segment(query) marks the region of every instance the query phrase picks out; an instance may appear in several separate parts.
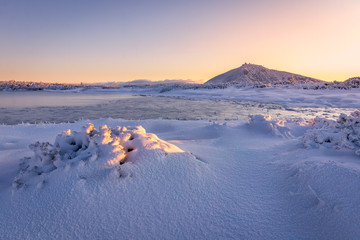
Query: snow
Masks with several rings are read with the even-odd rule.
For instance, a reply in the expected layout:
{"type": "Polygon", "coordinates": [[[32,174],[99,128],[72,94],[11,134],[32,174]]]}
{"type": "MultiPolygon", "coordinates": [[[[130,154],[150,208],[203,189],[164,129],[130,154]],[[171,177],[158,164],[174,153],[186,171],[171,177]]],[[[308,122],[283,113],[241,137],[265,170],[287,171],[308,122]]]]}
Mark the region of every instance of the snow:
{"type": "Polygon", "coordinates": [[[150,133],[146,133],[145,129],[140,126],[128,129],[124,127],[117,126],[114,130],[105,125],[99,127],[99,132],[95,129],[93,124],[89,123],[79,132],[73,132],[69,129],[56,137],[54,144],[47,142],[37,142],[30,145],[30,149],[34,152],[34,157],[26,157],[21,160],[19,175],[14,179],[13,186],[15,189],[22,188],[26,188],[32,185],[42,186],[53,178],[54,172],[59,172],[73,168],[78,169],[77,175],[82,179],[87,179],[86,175],[82,170],[96,172],[109,172],[109,175],[113,175],[119,177],[123,176],[120,166],[127,162],[136,162],[137,159],[143,159],[150,158],[145,155],[157,150],[159,156],[171,153],[183,153],[183,151],[175,146],[160,139],[155,135],[150,133]]]}
{"type": "MultiPolygon", "coordinates": [[[[360,207],[360,110],[360,90],[356,88],[348,90],[334,89],[315,90],[290,87],[277,87],[257,88],[253,87],[199,88],[178,88],[157,86],[157,87],[107,89],[95,88],[72,89],[73,94],[111,93],[115,99],[122,94],[161,96],[199,100],[213,100],[211,104],[226,111],[237,111],[238,101],[244,101],[239,109],[248,107],[251,113],[246,120],[223,121],[219,120],[206,120],[188,121],[155,119],[149,120],[130,120],[105,118],[92,120],[83,120],[73,123],[0,125],[0,235],[2,239],[207,239],[360,239],[360,207]],[[228,101],[234,101],[232,107],[227,106],[228,101]],[[251,108],[250,101],[257,106],[251,108]],[[295,116],[283,112],[293,112],[295,116]]],[[[192,116],[201,115],[201,108],[220,120],[222,112],[206,106],[209,101],[192,108],[179,101],[193,112],[192,116]]],[[[68,112],[50,106],[54,116],[60,114],[67,118],[83,113],[72,108],[68,112]]],[[[108,109],[115,112],[121,108],[115,101],[82,109],[108,109]]],[[[154,98],[160,113],[168,112],[165,104],[170,98],[154,98]]],[[[143,98],[149,103],[140,104],[141,111],[155,111],[149,98],[143,98]]],[[[129,98],[123,107],[132,112],[136,112],[129,103],[137,98],[129,98]]],[[[25,110],[37,114],[45,111],[40,107],[25,110]]],[[[183,109],[175,105],[170,105],[175,113],[183,109]]],[[[8,110],[5,105],[3,112],[14,115],[15,111],[8,110]]]]}
{"type": "Polygon", "coordinates": [[[245,63],[240,67],[229,71],[219,75],[207,81],[205,84],[242,84],[277,84],[275,83],[284,84],[317,84],[325,83],[320,80],[291,73],[287,72],[270,69],[264,67],[260,65],[251,64],[245,63]]]}
{"type": "Polygon", "coordinates": [[[353,150],[358,155],[360,155],[360,111],[356,111],[348,115],[342,113],[337,121],[320,118],[315,118],[312,122],[312,127],[303,137],[303,142],[306,147],[319,147],[321,146],[338,150],[346,149],[353,150]]]}
{"type": "Polygon", "coordinates": [[[185,85],[181,87],[168,86],[164,87],[135,87],[111,89],[80,89],[84,93],[111,93],[128,94],[146,96],[151,96],[168,97],[189,99],[198,100],[236,101],[280,104],[286,107],[326,107],[333,108],[337,107],[348,108],[360,108],[360,88],[341,89],[337,88],[331,89],[312,89],[310,84],[306,89],[293,86],[284,86],[257,88],[253,86],[241,87],[233,85],[222,87],[212,87],[205,85],[200,85],[197,87],[187,87],[185,85]]]}
{"type": "Polygon", "coordinates": [[[140,80],[139,84],[128,82],[123,85],[119,83],[106,83],[98,85],[79,85],[55,84],[7,81],[0,82],[0,92],[3,96],[5,91],[27,90],[63,93],[92,94],[96,93],[141,95],[142,96],[154,96],[180,98],[199,100],[237,101],[248,102],[280,104],[286,107],[325,107],[360,108],[360,77],[351,78],[343,82],[325,82],[318,80],[291,73],[268,69],[259,65],[249,64],[245,64],[239,68],[231,70],[214,78],[216,84],[212,84],[211,80],[206,84],[191,84],[191,81],[181,81],[171,80],[157,81],[150,84],[146,81],[140,80]],[[237,84],[231,83],[233,80],[242,84],[237,84]],[[226,79],[231,79],[230,84],[226,79]]]}
{"type": "Polygon", "coordinates": [[[279,121],[268,116],[258,115],[251,116],[249,121],[222,121],[132,120],[102,119],[72,123],[32,125],[0,126],[0,236],[5,239],[187,239],[354,239],[360,238],[359,221],[360,177],[359,157],[355,153],[357,147],[359,112],[348,115],[340,115],[337,121],[326,119],[279,121]],[[320,142],[318,135],[324,134],[340,136],[330,147],[326,141],[320,142]],[[344,139],[345,133],[352,137],[344,139]],[[349,149],[346,144],[350,144],[354,149],[349,149]]]}
{"type": "Polygon", "coordinates": [[[336,89],[330,89],[318,90],[310,89],[292,88],[280,87],[258,88],[249,87],[239,88],[233,86],[222,89],[201,89],[203,88],[195,89],[177,89],[163,93],[138,90],[137,94],[144,94],[156,96],[181,97],[183,98],[200,100],[205,99],[236,101],[244,101],[281,104],[282,105],[292,107],[335,107],[356,108],[360,108],[360,89],[350,89],[346,90],[336,89]]]}

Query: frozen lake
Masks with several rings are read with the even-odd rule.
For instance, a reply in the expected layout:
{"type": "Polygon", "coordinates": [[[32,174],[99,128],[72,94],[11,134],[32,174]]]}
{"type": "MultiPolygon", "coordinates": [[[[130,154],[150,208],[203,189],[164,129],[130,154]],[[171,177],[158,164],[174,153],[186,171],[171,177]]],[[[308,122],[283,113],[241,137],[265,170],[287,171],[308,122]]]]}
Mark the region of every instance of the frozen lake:
{"type": "Polygon", "coordinates": [[[208,119],[211,120],[228,120],[247,119],[250,114],[266,114],[279,119],[293,119],[302,117],[308,120],[317,116],[329,118],[335,118],[341,113],[349,113],[355,110],[354,108],[316,107],[289,107],[279,104],[263,103],[247,101],[221,100],[192,100],[180,98],[168,97],[142,96],[133,96],[129,94],[119,93],[84,93],[62,92],[47,92],[38,91],[34,92],[0,92],[0,124],[38,123],[43,122],[47,123],[74,122],[82,119],[117,118],[132,120],[155,119],[169,119],[192,120],[208,119]]]}
{"type": "Polygon", "coordinates": [[[0,108],[14,108],[37,107],[48,107],[71,106],[80,106],[91,105],[101,103],[107,103],[113,100],[125,99],[134,98],[134,97],[128,94],[106,93],[80,93],[64,92],[30,91],[22,92],[0,92],[0,108]]]}

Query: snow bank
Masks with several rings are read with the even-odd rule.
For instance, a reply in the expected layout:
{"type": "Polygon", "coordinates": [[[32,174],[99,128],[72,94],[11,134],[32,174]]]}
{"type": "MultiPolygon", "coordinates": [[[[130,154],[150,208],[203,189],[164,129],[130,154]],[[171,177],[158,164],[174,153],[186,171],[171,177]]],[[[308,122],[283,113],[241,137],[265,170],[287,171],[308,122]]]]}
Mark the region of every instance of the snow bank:
{"type": "Polygon", "coordinates": [[[105,125],[100,126],[99,130],[95,130],[93,123],[89,123],[79,132],[68,130],[58,135],[53,145],[48,142],[37,142],[30,145],[30,149],[34,152],[34,157],[26,157],[21,160],[20,167],[20,171],[13,183],[13,187],[17,189],[33,185],[40,187],[49,179],[54,172],[67,171],[70,169],[76,169],[76,173],[80,179],[84,178],[89,169],[95,174],[102,174],[106,177],[107,174],[114,177],[122,177],[122,172],[119,166],[127,162],[135,162],[140,161],[146,157],[151,151],[155,152],[157,157],[160,158],[170,153],[185,153],[180,149],[174,145],[159,139],[155,134],[147,133],[143,127],[139,126],[132,128],[121,127],[111,128],[105,125]]]}
{"type": "Polygon", "coordinates": [[[335,150],[345,149],[354,150],[357,155],[360,155],[360,111],[356,111],[348,115],[342,113],[336,121],[323,118],[316,118],[309,124],[312,126],[304,135],[302,139],[304,146],[308,148],[313,147],[318,147],[322,146],[328,148],[337,149],[335,150]]]}

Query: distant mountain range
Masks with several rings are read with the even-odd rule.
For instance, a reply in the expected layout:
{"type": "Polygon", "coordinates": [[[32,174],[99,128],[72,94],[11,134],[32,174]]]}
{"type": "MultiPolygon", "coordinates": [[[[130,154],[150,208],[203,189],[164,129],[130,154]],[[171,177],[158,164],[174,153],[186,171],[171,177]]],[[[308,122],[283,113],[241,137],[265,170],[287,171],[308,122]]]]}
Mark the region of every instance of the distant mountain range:
{"type": "Polygon", "coordinates": [[[97,85],[116,86],[120,86],[129,85],[133,86],[152,85],[162,85],[181,84],[196,84],[196,82],[191,80],[175,79],[169,79],[153,81],[145,79],[138,79],[134,80],[125,82],[103,82],[91,84],[92,85],[97,85]]]}
{"type": "Polygon", "coordinates": [[[276,83],[291,84],[301,84],[310,83],[314,84],[324,83],[324,81],[313,78],[287,72],[270,69],[264,67],[260,65],[250,64],[245,63],[240,67],[229,71],[219,75],[207,81],[205,84],[272,84],[276,83]]]}
{"type": "Polygon", "coordinates": [[[35,91],[40,90],[67,90],[78,89],[101,88],[121,88],[125,87],[146,88],[161,88],[160,92],[170,91],[174,89],[191,89],[204,88],[208,89],[217,88],[223,88],[232,85],[236,85],[236,87],[265,87],[288,86],[299,87],[305,89],[343,89],[360,88],[360,77],[354,77],[342,82],[335,81],[333,82],[327,82],[317,79],[288,72],[275,70],[266,68],[260,65],[250,64],[245,63],[240,67],[221,74],[209,80],[203,84],[191,80],[173,79],[169,79],[157,81],[153,81],[145,79],[141,79],[125,82],[104,82],[88,84],[89,83],[73,84],[52,83],[34,82],[28,82],[11,80],[7,81],[0,81],[0,91],[6,91],[29,90],[35,91]]]}

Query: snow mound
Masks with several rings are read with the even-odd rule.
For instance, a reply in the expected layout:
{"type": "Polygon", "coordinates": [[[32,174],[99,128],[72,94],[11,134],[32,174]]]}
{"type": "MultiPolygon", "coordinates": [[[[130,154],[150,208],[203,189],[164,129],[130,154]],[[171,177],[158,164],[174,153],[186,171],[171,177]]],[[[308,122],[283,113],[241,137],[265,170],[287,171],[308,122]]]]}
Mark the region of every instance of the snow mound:
{"type": "Polygon", "coordinates": [[[67,172],[71,169],[75,169],[74,173],[81,179],[86,178],[87,173],[91,172],[98,175],[104,175],[109,174],[114,177],[122,177],[122,172],[119,166],[129,161],[133,163],[147,159],[158,159],[169,154],[180,153],[185,153],[174,145],[160,139],[154,134],[146,132],[142,126],[138,126],[134,128],[119,127],[111,128],[105,125],[100,126],[99,130],[95,130],[93,123],[89,123],[79,132],[68,130],[58,135],[53,145],[48,142],[37,142],[29,146],[34,153],[33,157],[26,157],[21,160],[19,173],[13,183],[13,187],[17,189],[33,185],[40,187],[53,175],[57,175],[62,171],[67,172]]]}
{"type": "Polygon", "coordinates": [[[348,115],[342,113],[337,120],[331,120],[323,118],[316,118],[310,123],[312,126],[304,135],[302,139],[304,146],[308,148],[314,147],[318,147],[322,146],[328,148],[339,150],[343,149],[354,150],[357,155],[360,155],[360,111],[355,111],[348,115]]]}
{"type": "Polygon", "coordinates": [[[308,124],[304,119],[299,119],[295,121],[272,120],[271,116],[259,114],[257,115],[250,115],[250,120],[248,125],[250,129],[257,132],[269,134],[287,138],[291,138],[302,135],[305,131],[308,124]]]}

